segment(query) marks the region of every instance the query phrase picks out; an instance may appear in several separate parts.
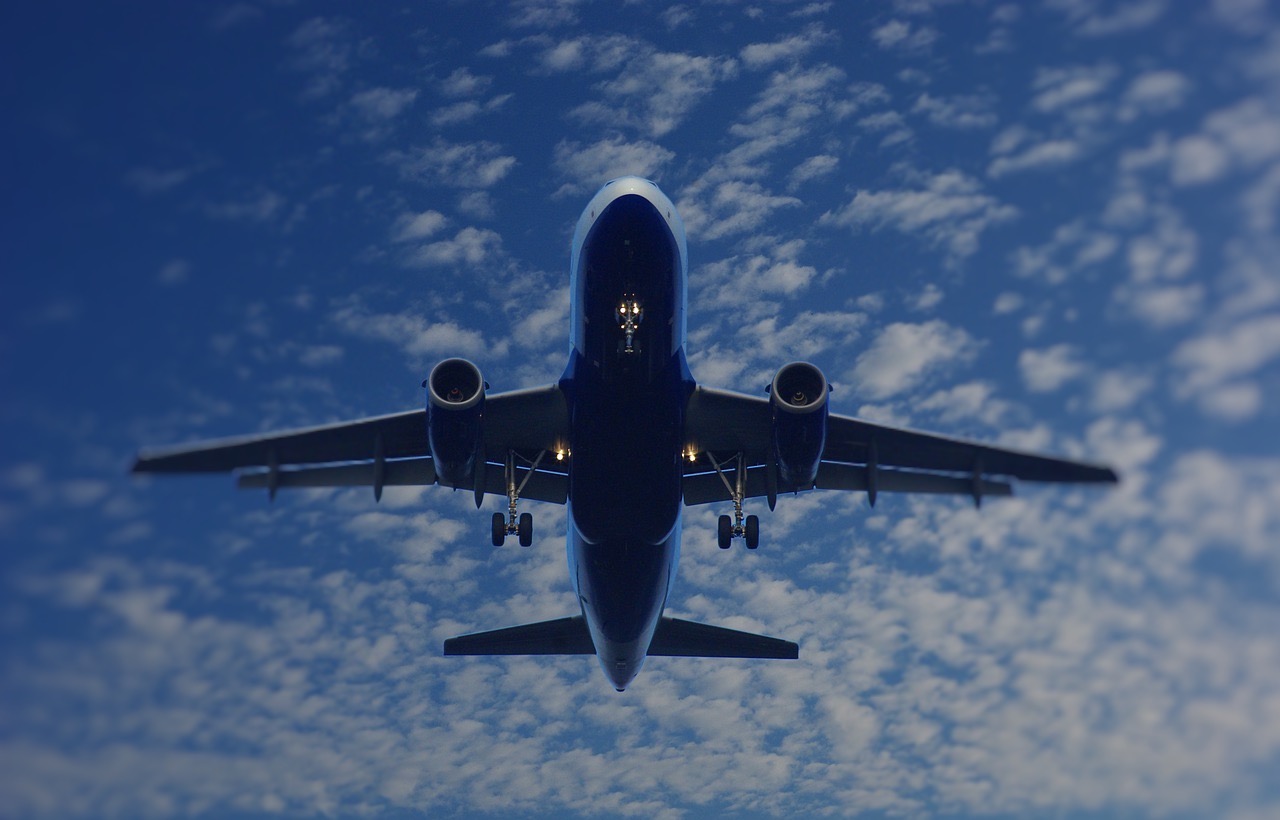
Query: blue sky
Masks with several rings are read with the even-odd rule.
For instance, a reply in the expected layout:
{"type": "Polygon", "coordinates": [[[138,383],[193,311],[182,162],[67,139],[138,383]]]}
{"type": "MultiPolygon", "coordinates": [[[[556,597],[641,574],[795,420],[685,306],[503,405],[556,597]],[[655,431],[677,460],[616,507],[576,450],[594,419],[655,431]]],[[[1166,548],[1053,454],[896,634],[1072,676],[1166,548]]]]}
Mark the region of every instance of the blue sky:
{"type": "Polygon", "coordinates": [[[0,440],[0,795],[13,816],[710,815],[1265,817],[1280,814],[1280,459],[1275,436],[1280,375],[1280,29],[1263,0],[1132,0],[631,3],[527,2],[7,4],[0,30],[4,84],[0,440]],[[448,355],[474,359],[496,391],[553,382],[567,360],[568,244],[579,211],[602,182],[625,172],[654,177],[679,206],[690,234],[690,364],[699,382],[758,394],[781,363],[808,358],[829,374],[837,412],[1109,462],[1125,477],[1117,490],[1026,487],[975,512],[964,500],[809,494],[763,508],[760,551],[715,548],[713,507],[687,511],[683,565],[669,613],[798,640],[798,663],[652,658],[629,692],[614,693],[591,659],[444,659],[444,637],[575,612],[564,561],[564,508],[538,504],[535,548],[489,547],[488,512],[441,488],[282,493],[273,506],[224,477],[137,481],[124,474],[137,447],[373,415],[419,406],[426,369],[448,355]]]}

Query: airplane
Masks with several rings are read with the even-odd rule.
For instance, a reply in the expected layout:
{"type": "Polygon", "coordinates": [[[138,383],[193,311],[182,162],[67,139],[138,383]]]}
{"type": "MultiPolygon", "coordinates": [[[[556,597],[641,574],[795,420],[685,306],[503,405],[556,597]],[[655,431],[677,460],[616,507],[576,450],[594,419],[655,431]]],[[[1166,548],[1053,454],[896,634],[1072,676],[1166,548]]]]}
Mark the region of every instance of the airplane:
{"type": "Polygon", "coordinates": [[[518,511],[521,499],[568,505],[567,560],[580,611],[568,617],[455,637],[444,641],[444,655],[596,655],[609,682],[621,693],[633,681],[648,656],[797,659],[800,647],[791,641],[664,616],[676,580],[684,506],[730,502],[733,513],[718,516],[717,543],[724,550],[740,538],[752,550],[760,544],[759,518],[742,512],[745,499],[764,498],[772,511],[781,495],[818,489],[861,492],[874,507],[879,493],[966,494],[979,506],[984,498],[1012,495],[1010,481],[1116,483],[1118,474],[1106,466],[1025,452],[833,414],[829,410],[830,385],[820,368],[802,361],[782,365],[761,398],[698,385],[685,358],[688,257],[684,225],[672,201],[650,180],[629,176],[609,181],[588,203],[576,225],[570,258],[571,316],[569,363],[557,383],[493,394],[475,363],[452,357],[434,366],[426,379],[424,408],[313,427],[141,451],[132,469],[136,473],[237,471],[241,488],[265,488],[273,500],[279,488],[371,486],[375,502],[387,486],[434,484],[472,492],[478,509],[486,494],[506,497],[507,511],[492,513],[492,543],[497,548],[512,534],[526,548],[533,542],[532,514],[518,511]]]}

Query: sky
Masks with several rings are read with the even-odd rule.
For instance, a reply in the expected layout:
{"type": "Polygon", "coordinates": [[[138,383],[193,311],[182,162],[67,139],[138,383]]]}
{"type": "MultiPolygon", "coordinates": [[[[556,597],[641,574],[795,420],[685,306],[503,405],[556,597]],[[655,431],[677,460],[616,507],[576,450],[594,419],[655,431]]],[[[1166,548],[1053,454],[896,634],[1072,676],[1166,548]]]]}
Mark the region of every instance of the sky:
{"type": "Polygon", "coordinates": [[[1276,817],[1280,811],[1280,210],[1280,12],[1264,0],[1129,0],[621,3],[551,0],[355,4],[247,0],[203,3],[6,3],[0,13],[4,224],[0,252],[0,815],[19,817],[625,816],[1276,817]],[[965,499],[814,493],[746,504],[762,520],[760,550],[715,548],[716,504],[686,510],[682,566],[667,613],[798,641],[798,662],[654,658],[620,695],[590,658],[441,658],[445,637],[576,613],[564,555],[565,508],[534,503],[535,546],[491,548],[488,516],[505,505],[436,487],[282,492],[273,504],[225,476],[143,479],[126,474],[138,448],[420,408],[425,372],[451,355],[476,361],[495,392],[557,381],[568,358],[568,246],[579,211],[608,178],[633,173],[652,177],[677,204],[690,236],[689,364],[699,383],[760,395],[779,365],[804,358],[828,374],[833,412],[1108,463],[1123,474],[1116,489],[1026,485],[975,510],[965,499]]]}

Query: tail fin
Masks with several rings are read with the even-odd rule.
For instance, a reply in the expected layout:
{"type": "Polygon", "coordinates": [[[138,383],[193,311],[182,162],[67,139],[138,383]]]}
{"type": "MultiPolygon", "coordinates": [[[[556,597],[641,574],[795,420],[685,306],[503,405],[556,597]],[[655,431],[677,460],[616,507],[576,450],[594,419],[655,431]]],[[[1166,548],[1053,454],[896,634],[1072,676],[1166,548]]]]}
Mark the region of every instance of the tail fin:
{"type": "MultiPolygon", "coordinates": [[[[798,645],[792,642],[756,634],[672,618],[662,617],[659,622],[647,654],[653,656],[798,659],[798,645]]],[[[562,655],[595,654],[595,648],[582,615],[454,637],[444,642],[444,655],[562,655]]]]}
{"type": "Polygon", "coordinates": [[[648,652],[650,656],[717,657],[742,658],[798,659],[798,644],[788,641],[756,634],[672,618],[663,617],[659,623],[648,652]]]}

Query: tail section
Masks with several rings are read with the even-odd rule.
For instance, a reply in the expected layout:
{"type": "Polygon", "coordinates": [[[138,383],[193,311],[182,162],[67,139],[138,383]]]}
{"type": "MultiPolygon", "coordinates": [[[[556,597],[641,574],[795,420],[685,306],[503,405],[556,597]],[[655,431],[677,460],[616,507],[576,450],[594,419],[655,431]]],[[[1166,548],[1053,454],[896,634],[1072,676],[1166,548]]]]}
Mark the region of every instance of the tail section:
{"type": "MultiPolygon", "coordinates": [[[[445,641],[444,656],[477,655],[567,655],[596,654],[584,617],[582,615],[459,636],[445,641]]],[[[672,618],[662,617],[659,622],[647,654],[653,656],[798,659],[798,647],[796,643],[766,636],[672,618]]]]}

